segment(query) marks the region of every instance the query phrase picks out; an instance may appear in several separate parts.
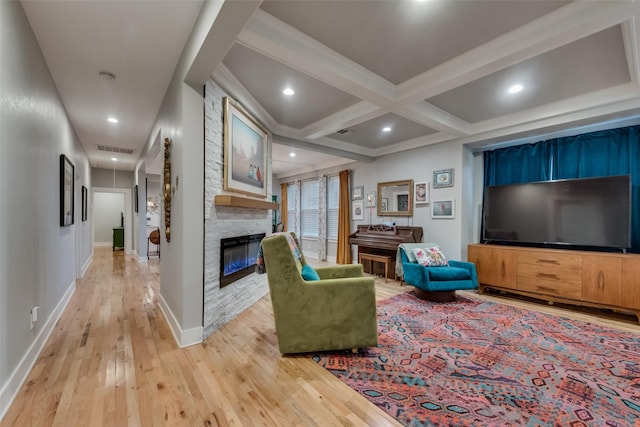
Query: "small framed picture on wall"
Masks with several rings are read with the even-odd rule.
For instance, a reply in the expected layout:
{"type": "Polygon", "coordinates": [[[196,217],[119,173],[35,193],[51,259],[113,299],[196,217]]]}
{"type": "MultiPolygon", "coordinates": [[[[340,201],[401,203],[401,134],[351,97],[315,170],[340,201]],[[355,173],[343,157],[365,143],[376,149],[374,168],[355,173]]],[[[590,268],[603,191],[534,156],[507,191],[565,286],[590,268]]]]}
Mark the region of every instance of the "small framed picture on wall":
{"type": "Polygon", "coordinates": [[[449,219],[454,218],[454,200],[438,200],[432,202],[431,207],[432,205],[432,213],[431,217],[434,219],[449,219]]]}
{"type": "Polygon", "coordinates": [[[364,200],[360,200],[356,201],[352,201],[352,220],[358,221],[359,220],[364,220],[364,200]]]}
{"type": "Polygon", "coordinates": [[[429,204],[429,182],[416,182],[414,185],[414,199],[415,205],[429,204]]]}
{"type": "Polygon", "coordinates": [[[433,187],[436,188],[450,187],[454,186],[454,169],[444,169],[433,172],[433,187]]]}
{"type": "Polygon", "coordinates": [[[353,188],[352,195],[352,200],[360,200],[364,199],[364,186],[357,186],[353,188]]]}

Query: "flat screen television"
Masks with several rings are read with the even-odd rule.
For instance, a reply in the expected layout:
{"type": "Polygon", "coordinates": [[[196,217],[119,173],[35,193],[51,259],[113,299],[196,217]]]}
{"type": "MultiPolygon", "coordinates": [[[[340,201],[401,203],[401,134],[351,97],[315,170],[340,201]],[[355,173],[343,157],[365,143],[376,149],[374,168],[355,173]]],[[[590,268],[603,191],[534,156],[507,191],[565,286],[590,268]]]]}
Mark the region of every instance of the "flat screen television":
{"type": "Polygon", "coordinates": [[[629,175],[560,180],[485,187],[483,206],[483,241],[539,245],[567,245],[573,247],[623,249],[631,247],[631,181],[629,175]]]}

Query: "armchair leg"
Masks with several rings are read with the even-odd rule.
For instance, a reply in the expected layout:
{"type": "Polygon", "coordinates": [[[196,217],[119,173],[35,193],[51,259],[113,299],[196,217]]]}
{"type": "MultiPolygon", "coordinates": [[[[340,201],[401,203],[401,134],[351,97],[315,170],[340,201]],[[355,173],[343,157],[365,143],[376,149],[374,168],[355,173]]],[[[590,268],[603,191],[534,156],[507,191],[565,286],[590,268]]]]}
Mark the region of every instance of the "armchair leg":
{"type": "Polygon", "coordinates": [[[452,302],[456,300],[455,291],[437,291],[435,292],[423,290],[416,287],[414,290],[414,293],[418,298],[434,302],[452,302]]]}

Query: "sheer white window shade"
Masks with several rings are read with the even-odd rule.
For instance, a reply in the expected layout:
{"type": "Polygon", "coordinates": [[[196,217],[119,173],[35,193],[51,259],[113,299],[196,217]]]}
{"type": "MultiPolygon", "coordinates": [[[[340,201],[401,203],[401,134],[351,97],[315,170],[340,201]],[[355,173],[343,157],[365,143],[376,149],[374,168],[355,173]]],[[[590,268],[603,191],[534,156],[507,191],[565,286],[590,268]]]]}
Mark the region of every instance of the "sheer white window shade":
{"type": "Polygon", "coordinates": [[[327,239],[337,240],[338,236],[338,220],[339,198],[339,176],[329,176],[327,184],[327,239]]]}
{"type": "Polygon", "coordinates": [[[319,229],[318,225],[319,205],[319,184],[318,180],[314,180],[310,181],[303,181],[301,187],[301,235],[307,237],[318,237],[318,233],[319,229]]]}
{"type": "Polygon", "coordinates": [[[287,185],[287,232],[295,232],[295,229],[297,221],[297,210],[296,191],[294,182],[287,185]]]}

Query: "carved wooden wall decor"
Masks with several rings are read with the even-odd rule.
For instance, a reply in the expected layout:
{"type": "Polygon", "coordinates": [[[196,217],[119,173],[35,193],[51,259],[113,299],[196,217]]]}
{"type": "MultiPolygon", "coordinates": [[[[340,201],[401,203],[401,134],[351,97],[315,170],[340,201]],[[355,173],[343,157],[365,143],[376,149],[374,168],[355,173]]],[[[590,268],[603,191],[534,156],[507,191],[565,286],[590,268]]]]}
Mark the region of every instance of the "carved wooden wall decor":
{"type": "Polygon", "coordinates": [[[164,145],[164,170],[163,174],[164,176],[163,180],[164,208],[165,234],[165,238],[167,242],[170,242],[170,230],[171,208],[171,198],[172,194],[171,185],[171,171],[170,150],[171,142],[169,138],[165,138],[164,145]]]}

